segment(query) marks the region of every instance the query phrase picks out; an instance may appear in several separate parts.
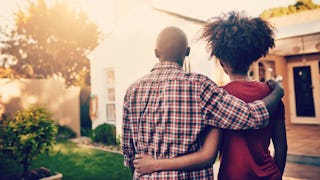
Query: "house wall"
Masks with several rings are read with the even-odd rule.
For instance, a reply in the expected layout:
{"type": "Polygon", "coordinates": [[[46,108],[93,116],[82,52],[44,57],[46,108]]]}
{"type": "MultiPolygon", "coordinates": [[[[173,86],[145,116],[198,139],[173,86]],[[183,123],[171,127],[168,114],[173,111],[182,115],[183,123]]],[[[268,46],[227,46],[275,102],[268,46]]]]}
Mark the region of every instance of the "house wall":
{"type": "Polygon", "coordinates": [[[284,89],[284,96],[282,99],[283,103],[284,101],[285,109],[285,114],[286,122],[289,123],[290,123],[290,112],[289,99],[288,92],[289,94],[288,83],[287,65],[287,61],[285,57],[276,55],[274,55],[270,54],[265,57],[262,58],[258,61],[265,61],[263,60],[272,61],[275,63],[275,76],[282,76],[282,85],[284,89]]]}
{"type": "Polygon", "coordinates": [[[320,53],[313,53],[315,54],[300,55],[294,56],[290,56],[286,57],[287,61],[290,62],[300,62],[298,61],[302,62],[302,60],[304,57],[306,61],[309,61],[320,60],[320,53]]]}
{"type": "MultiPolygon", "coordinates": [[[[295,63],[293,64],[299,63],[302,67],[304,64],[304,62],[317,62],[313,65],[318,66],[319,66],[320,57],[320,53],[313,53],[315,54],[298,55],[294,56],[290,56],[286,57],[287,63],[288,64],[295,63]]],[[[315,85],[316,84],[312,84],[315,86],[315,88],[312,90],[317,92],[314,92],[314,99],[316,104],[315,105],[318,103],[320,103],[319,100],[319,98],[320,92],[318,87],[317,89],[315,85]]],[[[314,83],[320,83],[318,78],[318,82],[317,81],[315,77],[315,79],[316,81],[312,83],[314,83]]],[[[293,79],[288,79],[291,81],[293,81],[293,79]]],[[[295,102],[290,102],[289,100],[289,103],[293,103],[295,102]]],[[[319,120],[318,118],[318,122],[319,124],[319,120]]],[[[319,117],[319,115],[316,116],[319,117]]]]}
{"type": "MultiPolygon", "coordinates": [[[[290,102],[291,104],[289,97],[289,92],[291,91],[289,88],[289,81],[293,81],[292,80],[288,78],[288,63],[295,62],[302,62],[304,57],[306,61],[319,61],[320,59],[320,53],[315,53],[313,54],[300,55],[292,56],[287,56],[287,57],[275,55],[268,55],[265,57],[260,59],[260,61],[270,61],[270,60],[275,62],[275,75],[281,75],[282,77],[282,86],[283,84],[285,94],[282,100],[283,100],[285,106],[286,112],[286,122],[287,124],[291,124],[290,114],[292,113],[290,107],[290,102]]],[[[320,92],[316,93],[320,95],[320,92]]]]}
{"type": "Polygon", "coordinates": [[[62,80],[44,79],[21,79],[17,80],[5,79],[0,79],[0,113],[1,115],[6,113],[13,114],[19,110],[25,109],[33,105],[38,105],[45,108],[49,112],[53,113],[53,119],[62,125],[65,125],[69,127],[79,136],[80,134],[80,112],[79,95],[80,89],[75,87],[71,88],[66,88],[64,83],[62,80]]]}
{"type": "Polygon", "coordinates": [[[108,36],[105,39],[90,56],[91,62],[91,70],[92,94],[98,97],[97,117],[93,121],[93,129],[104,122],[115,124],[117,129],[117,134],[121,135],[122,111],[123,98],[126,90],[130,84],[140,77],[149,72],[158,61],[154,55],[154,50],[156,38],[160,31],[167,26],[175,26],[179,27],[185,31],[188,37],[191,50],[190,56],[186,58],[190,63],[191,71],[201,73],[211,78],[220,84],[224,75],[218,65],[213,60],[209,60],[209,56],[205,49],[204,43],[197,40],[201,25],[151,8],[148,4],[138,6],[127,11],[125,16],[123,15],[120,22],[115,23],[114,31],[108,36]],[[106,119],[106,101],[107,97],[106,90],[106,77],[104,71],[110,67],[115,69],[116,110],[116,122],[107,122],[106,119]]]}

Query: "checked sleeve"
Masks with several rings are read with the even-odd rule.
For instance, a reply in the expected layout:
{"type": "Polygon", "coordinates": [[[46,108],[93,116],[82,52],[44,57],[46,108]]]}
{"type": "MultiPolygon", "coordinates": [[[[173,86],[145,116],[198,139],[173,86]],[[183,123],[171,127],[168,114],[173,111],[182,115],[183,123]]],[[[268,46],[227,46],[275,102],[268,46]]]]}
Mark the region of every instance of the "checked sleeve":
{"type": "Polygon", "coordinates": [[[269,114],[263,101],[258,100],[251,103],[247,103],[229,94],[223,89],[218,87],[215,83],[208,79],[208,80],[203,83],[200,95],[200,102],[202,110],[203,118],[206,124],[214,126],[220,128],[233,130],[248,129],[259,129],[264,127],[268,125],[269,121],[269,114]]]}
{"type": "Polygon", "coordinates": [[[124,104],[123,108],[123,112],[122,131],[122,149],[124,157],[124,165],[129,167],[131,168],[135,167],[133,165],[134,156],[135,154],[135,150],[134,148],[132,135],[129,117],[129,112],[126,106],[124,104]]]}

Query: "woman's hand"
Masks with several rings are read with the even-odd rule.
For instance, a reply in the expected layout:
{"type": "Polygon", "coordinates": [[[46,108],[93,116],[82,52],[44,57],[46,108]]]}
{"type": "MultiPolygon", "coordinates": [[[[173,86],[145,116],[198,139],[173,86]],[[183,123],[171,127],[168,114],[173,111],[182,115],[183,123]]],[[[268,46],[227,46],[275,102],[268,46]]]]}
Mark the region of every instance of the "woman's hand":
{"type": "Polygon", "coordinates": [[[155,158],[154,160],[151,156],[144,154],[138,154],[140,155],[136,155],[136,157],[134,161],[133,161],[135,169],[139,176],[152,173],[152,172],[156,171],[155,167],[156,165],[155,158]]]}

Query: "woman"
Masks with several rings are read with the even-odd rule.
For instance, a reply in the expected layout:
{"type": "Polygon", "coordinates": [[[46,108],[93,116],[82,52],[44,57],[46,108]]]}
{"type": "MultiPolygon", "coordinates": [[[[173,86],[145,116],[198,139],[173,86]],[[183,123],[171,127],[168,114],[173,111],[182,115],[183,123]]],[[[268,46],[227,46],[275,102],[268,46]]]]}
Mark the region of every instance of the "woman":
{"type": "MultiPolygon", "coordinates": [[[[269,48],[274,47],[273,28],[265,21],[259,18],[252,18],[245,16],[243,13],[231,12],[226,15],[216,18],[204,25],[204,30],[202,37],[211,49],[211,57],[215,56],[219,61],[225,72],[230,77],[231,82],[223,87],[226,90],[231,94],[247,102],[251,102],[265,97],[271,92],[269,87],[266,83],[254,81],[248,76],[249,66],[260,58],[268,53],[269,48]]],[[[229,179],[241,179],[245,180],[252,179],[282,179],[284,169],[286,160],[287,146],[283,103],[281,103],[276,113],[271,118],[270,124],[266,128],[258,130],[245,130],[239,131],[223,130],[222,142],[220,146],[220,168],[218,178],[222,180],[229,179]],[[271,138],[275,149],[274,157],[271,156],[268,149],[271,138]]],[[[216,153],[208,157],[207,152],[213,152],[212,143],[208,142],[210,134],[209,132],[201,150],[187,155],[170,159],[156,160],[146,155],[138,155],[134,162],[137,173],[144,174],[162,170],[187,170],[193,168],[200,168],[206,166],[215,159],[216,153]]]]}

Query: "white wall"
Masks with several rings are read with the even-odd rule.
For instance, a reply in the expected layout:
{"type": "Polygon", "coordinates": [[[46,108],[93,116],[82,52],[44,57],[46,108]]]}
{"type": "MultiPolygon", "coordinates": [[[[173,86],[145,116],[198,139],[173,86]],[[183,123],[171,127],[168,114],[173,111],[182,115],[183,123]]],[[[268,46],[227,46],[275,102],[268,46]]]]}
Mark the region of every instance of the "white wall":
{"type": "Polygon", "coordinates": [[[64,83],[62,80],[44,79],[21,79],[17,80],[5,79],[0,79],[0,116],[4,113],[8,113],[13,114],[19,110],[27,109],[32,105],[38,105],[45,108],[53,114],[53,119],[57,121],[61,125],[65,125],[69,127],[74,130],[79,137],[80,135],[80,109],[79,98],[80,88],[76,87],[66,88],[64,83]]]}
{"type": "Polygon", "coordinates": [[[205,50],[203,43],[197,41],[201,25],[152,9],[147,6],[140,6],[130,11],[123,17],[121,22],[116,23],[113,31],[95,51],[90,55],[91,63],[91,70],[92,94],[98,96],[98,115],[97,119],[93,121],[93,128],[106,121],[106,91],[106,78],[104,72],[105,68],[111,67],[115,68],[116,94],[116,119],[117,134],[121,134],[122,108],[123,99],[126,90],[130,84],[140,77],[149,72],[158,61],[154,55],[155,40],[160,31],[167,26],[177,26],[184,30],[188,36],[191,49],[191,53],[188,58],[191,64],[191,71],[204,74],[215,80],[221,81],[221,70],[217,69],[214,60],[208,60],[208,54],[205,50]]]}

